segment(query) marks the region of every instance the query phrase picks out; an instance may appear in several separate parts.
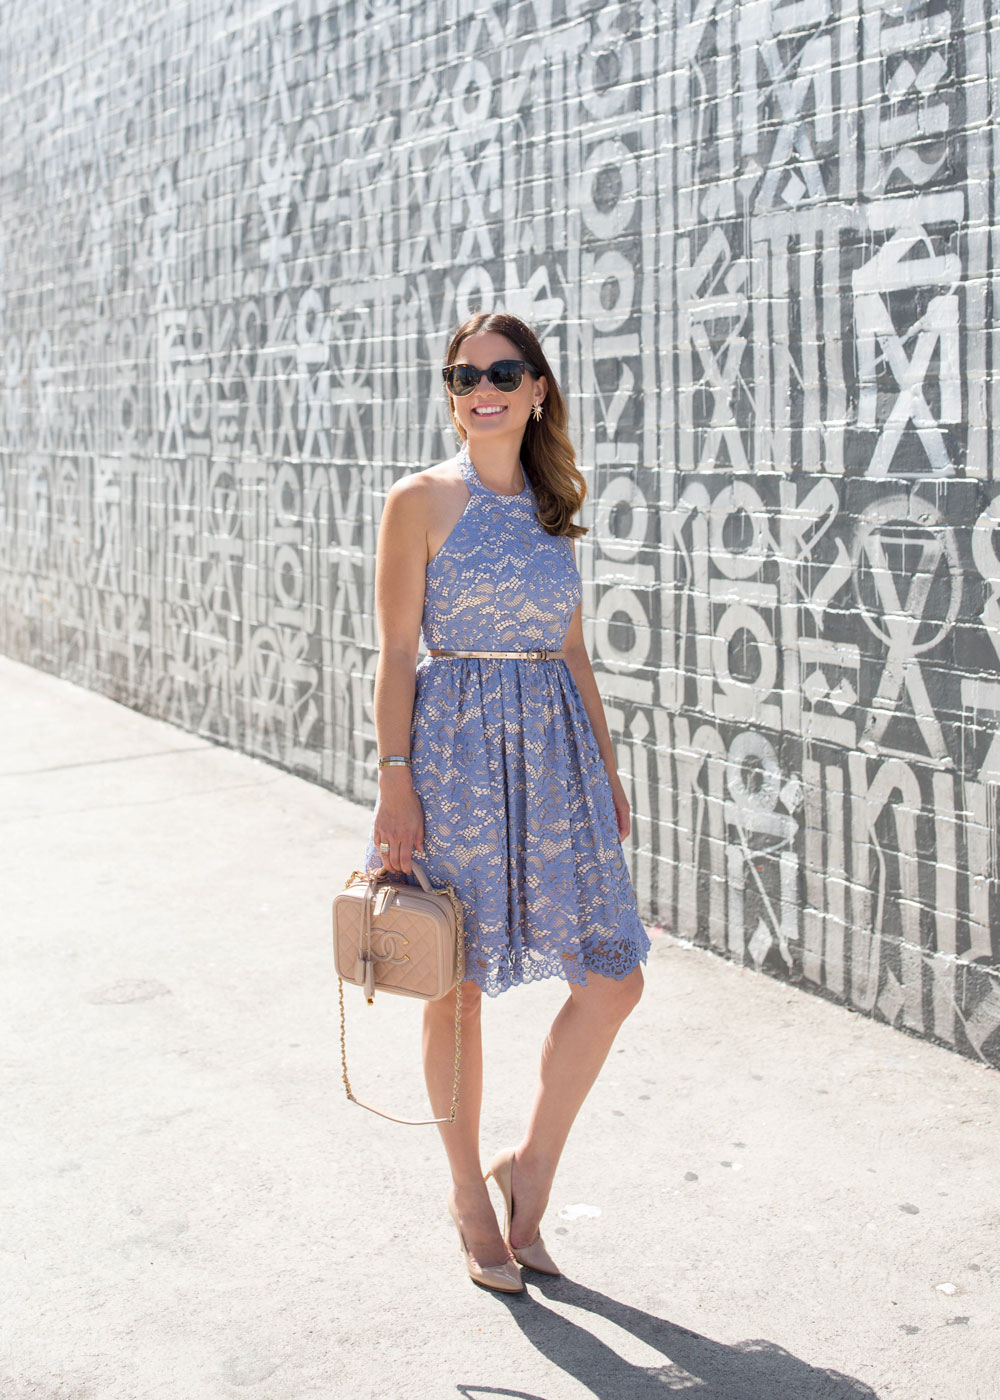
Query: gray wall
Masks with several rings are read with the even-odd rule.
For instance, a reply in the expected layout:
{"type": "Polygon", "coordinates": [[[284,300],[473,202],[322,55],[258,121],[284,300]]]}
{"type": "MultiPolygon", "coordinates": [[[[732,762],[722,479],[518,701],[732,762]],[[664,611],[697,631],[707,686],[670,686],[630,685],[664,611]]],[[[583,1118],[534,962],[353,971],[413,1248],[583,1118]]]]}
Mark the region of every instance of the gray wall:
{"type": "Polygon", "coordinates": [[[0,57],[0,649],[364,800],[374,797],[372,561],[379,508],[394,478],[451,452],[436,372],[448,330],[474,306],[504,305],[534,322],[569,394],[594,529],[582,554],[592,651],[636,814],[630,857],[644,913],[687,939],[1000,1065],[1000,935],[996,932],[1000,690],[1000,419],[996,199],[999,27],[986,2],[610,3],[260,4],[45,1],[6,7],[0,57]]]}

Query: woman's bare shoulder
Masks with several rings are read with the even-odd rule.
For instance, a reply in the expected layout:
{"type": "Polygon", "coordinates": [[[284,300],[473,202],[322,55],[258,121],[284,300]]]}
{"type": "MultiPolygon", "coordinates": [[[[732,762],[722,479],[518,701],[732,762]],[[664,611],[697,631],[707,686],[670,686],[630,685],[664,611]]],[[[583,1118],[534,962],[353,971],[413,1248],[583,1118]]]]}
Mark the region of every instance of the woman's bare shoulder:
{"type": "Polygon", "coordinates": [[[430,509],[458,485],[464,485],[461,473],[453,458],[405,474],[394,482],[387,495],[387,500],[405,501],[409,507],[430,509]]]}
{"type": "Polygon", "coordinates": [[[423,482],[424,488],[433,491],[443,486],[447,488],[463,481],[461,472],[454,457],[418,470],[411,479],[423,482]]]}

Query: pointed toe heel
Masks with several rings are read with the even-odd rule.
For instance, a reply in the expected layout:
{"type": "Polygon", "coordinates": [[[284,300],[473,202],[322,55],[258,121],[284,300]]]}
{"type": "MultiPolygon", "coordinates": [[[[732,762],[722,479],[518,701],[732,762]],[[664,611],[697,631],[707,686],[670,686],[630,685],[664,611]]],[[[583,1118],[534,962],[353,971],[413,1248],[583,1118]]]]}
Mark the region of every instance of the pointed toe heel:
{"type": "Polygon", "coordinates": [[[539,1232],[532,1243],[521,1248],[514,1248],[510,1243],[510,1229],[513,1216],[512,1178],[513,1161],[515,1153],[511,1150],[496,1157],[487,1172],[486,1180],[492,1176],[500,1191],[505,1205],[504,1237],[517,1263],[540,1273],[560,1278],[561,1272],[549,1254],[539,1232]]]}
{"type": "Polygon", "coordinates": [[[461,1250],[469,1276],[474,1282],[486,1288],[505,1293],[520,1293],[524,1291],[524,1285],[519,1266],[514,1260],[508,1260],[503,1265],[482,1266],[470,1255],[466,1245],[459,1218],[453,1205],[449,1200],[449,1210],[458,1232],[461,1250]]]}
{"type": "Polygon", "coordinates": [[[521,1265],[537,1272],[555,1277],[561,1277],[561,1272],[550,1256],[539,1232],[533,1243],[525,1247],[518,1249],[511,1247],[515,1260],[521,1265]]]}

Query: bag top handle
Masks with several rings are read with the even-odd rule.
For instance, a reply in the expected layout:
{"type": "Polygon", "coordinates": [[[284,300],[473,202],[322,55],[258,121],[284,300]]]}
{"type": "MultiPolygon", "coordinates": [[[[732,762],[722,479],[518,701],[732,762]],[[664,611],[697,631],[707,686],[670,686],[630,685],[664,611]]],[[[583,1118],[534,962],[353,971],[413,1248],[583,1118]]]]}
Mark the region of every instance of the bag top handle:
{"type": "MultiPolygon", "coordinates": [[[[411,866],[420,886],[425,892],[432,893],[437,892],[435,888],[430,881],[422,864],[411,858],[411,866]]],[[[388,870],[385,866],[370,872],[370,879],[373,884],[377,882],[393,882],[394,876],[398,876],[399,872],[388,870]]]]}

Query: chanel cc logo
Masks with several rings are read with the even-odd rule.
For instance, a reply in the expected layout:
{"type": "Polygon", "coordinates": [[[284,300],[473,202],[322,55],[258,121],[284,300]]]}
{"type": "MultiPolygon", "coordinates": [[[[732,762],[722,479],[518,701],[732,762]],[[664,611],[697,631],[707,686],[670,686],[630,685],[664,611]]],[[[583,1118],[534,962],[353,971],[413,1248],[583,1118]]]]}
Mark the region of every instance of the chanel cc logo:
{"type": "Polygon", "coordinates": [[[408,945],[408,941],[396,932],[376,929],[372,929],[371,938],[371,945],[373,957],[377,962],[397,966],[408,960],[408,956],[401,952],[402,948],[408,945]]]}

